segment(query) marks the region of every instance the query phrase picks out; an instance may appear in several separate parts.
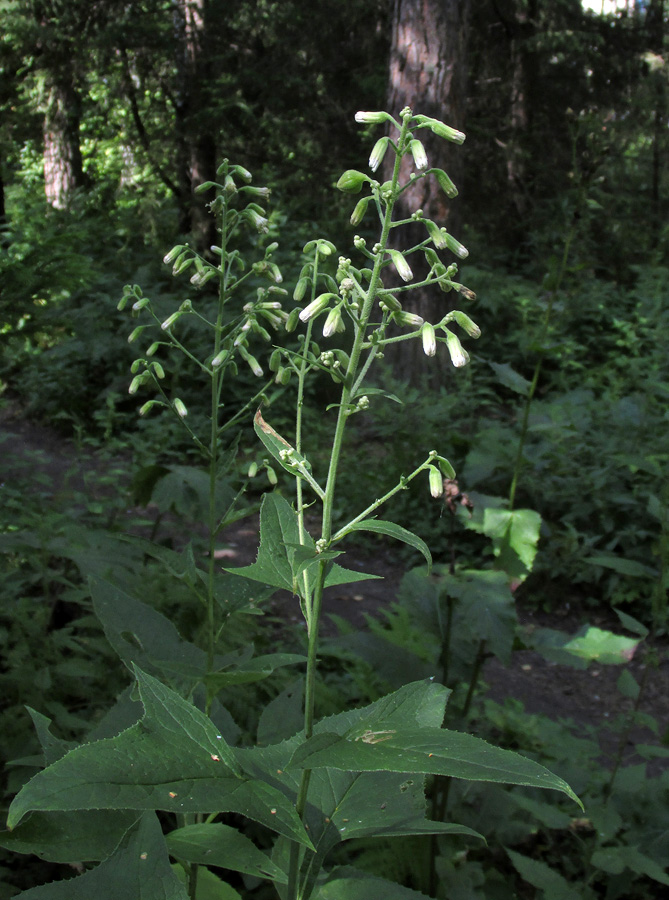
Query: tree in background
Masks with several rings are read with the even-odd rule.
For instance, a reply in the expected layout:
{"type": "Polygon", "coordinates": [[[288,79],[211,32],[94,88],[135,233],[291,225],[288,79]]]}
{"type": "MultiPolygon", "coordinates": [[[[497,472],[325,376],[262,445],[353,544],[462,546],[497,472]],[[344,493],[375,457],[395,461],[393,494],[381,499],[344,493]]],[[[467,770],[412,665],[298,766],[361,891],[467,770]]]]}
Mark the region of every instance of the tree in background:
{"type": "MultiPolygon", "coordinates": [[[[470,0],[394,0],[388,83],[388,98],[386,107],[396,115],[405,107],[420,108],[422,113],[440,120],[457,129],[464,130],[467,97],[470,0]]],[[[460,207],[448,201],[435,179],[421,179],[403,193],[397,205],[398,218],[408,217],[421,208],[425,217],[445,226],[457,239],[461,226],[460,207]]],[[[465,164],[462,150],[453,151],[452,145],[424,129],[421,136],[430,165],[444,169],[456,185],[462,185],[465,164]]],[[[408,341],[397,344],[392,361],[399,375],[411,379],[411,373],[422,370],[417,364],[422,351],[419,341],[408,341]]],[[[412,309],[429,321],[440,320],[446,311],[443,293],[420,291],[412,309]]],[[[405,234],[405,239],[414,245],[425,239],[425,227],[417,222],[405,234]]],[[[401,178],[406,179],[411,172],[412,157],[404,157],[401,178]]],[[[385,163],[385,180],[390,177],[395,158],[388,154],[385,163]]],[[[423,274],[417,254],[414,274],[418,279],[423,274]]]]}

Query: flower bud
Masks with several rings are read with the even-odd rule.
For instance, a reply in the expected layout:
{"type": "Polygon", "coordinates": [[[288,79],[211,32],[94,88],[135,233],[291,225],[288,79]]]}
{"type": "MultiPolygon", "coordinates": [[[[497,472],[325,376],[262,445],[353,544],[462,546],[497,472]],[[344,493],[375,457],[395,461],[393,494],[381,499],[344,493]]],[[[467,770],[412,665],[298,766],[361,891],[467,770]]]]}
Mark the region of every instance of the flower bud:
{"type": "Polygon", "coordinates": [[[279,348],[275,348],[270,357],[269,364],[269,370],[276,373],[279,370],[282,357],[281,352],[279,348]]]}
{"type": "Polygon", "coordinates": [[[252,180],[252,175],[250,171],[240,165],[235,165],[232,167],[232,171],[239,175],[245,183],[250,183],[252,180]]]}
{"type": "Polygon", "coordinates": [[[383,111],[358,111],[355,115],[355,121],[361,124],[381,124],[393,118],[387,113],[383,111]]]}
{"type": "Polygon", "coordinates": [[[392,318],[400,327],[409,327],[420,328],[424,325],[424,320],[420,315],[402,310],[393,314],[392,318]]]}
{"type": "Polygon", "coordinates": [[[428,161],[425,149],[421,141],[416,139],[414,139],[409,142],[409,149],[413,157],[417,169],[422,170],[428,167],[428,161]]]}
{"type": "Polygon", "coordinates": [[[153,342],[150,346],[146,352],[147,357],[153,356],[157,351],[161,345],[160,342],[153,342]]]}
{"type": "Polygon", "coordinates": [[[215,183],[210,181],[205,182],[200,184],[194,189],[194,194],[201,194],[211,189],[220,186],[215,183]]]}
{"type": "Polygon", "coordinates": [[[459,258],[464,259],[469,256],[469,251],[458,241],[449,234],[444,231],[444,237],[446,245],[451,252],[455,253],[459,258]]]}
{"type": "Polygon", "coordinates": [[[386,308],[392,312],[398,312],[402,310],[401,304],[393,295],[386,291],[384,291],[380,296],[379,301],[386,306],[386,308]]]}
{"type": "Polygon", "coordinates": [[[323,329],[323,336],[326,338],[331,337],[336,332],[343,332],[345,329],[345,325],[342,318],[341,307],[339,304],[338,306],[330,310],[326,319],[323,329]]]}
{"type": "Polygon", "coordinates": [[[299,313],[299,318],[301,321],[306,323],[310,319],[315,317],[325,310],[329,305],[332,298],[338,299],[333,293],[326,293],[318,296],[299,313]]]}
{"type": "Polygon", "coordinates": [[[266,464],[265,468],[266,468],[267,477],[270,485],[275,486],[278,484],[278,479],[276,474],[273,468],[266,464]]]}
{"type": "Polygon", "coordinates": [[[161,330],[166,331],[176,322],[182,313],[178,311],[169,316],[168,318],[161,323],[161,330]]]}
{"type": "Polygon", "coordinates": [[[214,369],[218,369],[229,356],[231,351],[227,350],[222,350],[212,359],[211,366],[214,369]]]}
{"type": "Polygon", "coordinates": [[[459,326],[472,338],[479,338],[481,334],[481,331],[478,325],[468,316],[464,313],[456,309],[453,313],[453,317],[459,326]]]}
{"type": "Polygon", "coordinates": [[[146,297],[142,297],[142,298],[138,300],[133,304],[132,309],[134,311],[139,311],[145,307],[150,304],[150,300],[146,297]]]}
{"type": "Polygon", "coordinates": [[[276,383],[282,386],[286,386],[290,381],[292,373],[291,369],[282,367],[280,367],[276,375],[275,382],[276,383]]]}
{"type": "Polygon", "coordinates": [[[462,346],[458,337],[448,329],[444,329],[446,334],[447,346],[453,365],[458,368],[463,367],[469,362],[469,356],[462,346]]]}
{"type": "Polygon", "coordinates": [[[429,478],[429,486],[432,497],[437,498],[444,494],[443,478],[439,469],[434,466],[428,466],[429,478]]]}
{"type": "Polygon", "coordinates": [[[142,384],[144,380],[143,373],[135,376],[132,380],[129,386],[128,391],[129,394],[134,395],[142,384]]]}
{"type": "Polygon", "coordinates": [[[300,309],[296,307],[289,314],[285,324],[285,330],[290,333],[294,331],[297,326],[298,320],[299,322],[300,309]]]}
{"type": "Polygon", "coordinates": [[[156,377],[161,380],[165,378],[165,374],[164,370],[162,366],[158,361],[154,361],[151,366],[156,377]]]}
{"type": "Polygon", "coordinates": [[[415,117],[422,125],[429,127],[433,133],[442,138],[461,145],[465,139],[465,134],[447,125],[439,120],[429,117],[420,115],[415,117]]]}
{"type": "Polygon", "coordinates": [[[139,411],[139,415],[142,416],[146,415],[151,409],[155,405],[164,405],[159,401],[153,400],[149,400],[140,407],[139,411]]]}
{"type": "Polygon", "coordinates": [[[269,229],[268,224],[268,219],[261,215],[254,209],[247,207],[247,209],[243,211],[242,215],[244,215],[258,232],[264,234],[268,233],[269,229]]]}
{"type": "Polygon", "coordinates": [[[401,278],[406,282],[410,281],[413,277],[412,271],[408,263],[402,253],[396,250],[389,250],[388,252],[395,267],[401,278]]]}
{"type": "Polygon", "coordinates": [[[440,169],[433,169],[434,173],[440,187],[449,198],[452,199],[458,196],[458,190],[450,178],[444,170],[440,169]]]}
{"type": "Polygon", "coordinates": [[[185,418],[188,414],[187,408],[183,402],[179,398],[175,398],[173,402],[173,406],[175,411],[181,418],[185,418]]]}
{"type": "Polygon", "coordinates": [[[474,301],[476,300],[476,294],[468,288],[461,284],[457,283],[453,283],[453,286],[457,292],[464,296],[467,300],[474,301]]]}
{"type": "Polygon", "coordinates": [[[370,180],[364,173],[351,169],[344,172],[339,179],[336,186],[340,191],[348,193],[358,193],[361,189],[364,183],[370,180]]]}
{"type": "Polygon", "coordinates": [[[372,197],[365,197],[358,201],[351,215],[350,220],[351,225],[356,226],[362,221],[366,212],[369,203],[372,197]]]}
{"type": "Polygon", "coordinates": [[[172,264],[184,249],[185,249],[183,245],[177,245],[163,257],[163,264],[172,264]]]}
{"type": "Polygon", "coordinates": [[[249,466],[247,473],[247,477],[253,478],[257,475],[258,467],[257,462],[253,461],[249,466]]]}
{"type": "Polygon", "coordinates": [[[432,220],[424,220],[425,225],[432,241],[437,249],[444,249],[447,247],[446,234],[445,229],[440,228],[432,220]]]}
{"type": "Polygon", "coordinates": [[[421,335],[424,353],[431,357],[435,355],[437,347],[434,327],[428,322],[424,322],[421,328],[421,335]]]}
{"type": "Polygon", "coordinates": [[[137,326],[131,333],[128,337],[128,343],[131,343],[135,341],[137,337],[139,337],[145,328],[150,326],[137,326]]]}
{"type": "Polygon", "coordinates": [[[369,158],[369,166],[372,171],[376,172],[383,160],[389,143],[389,137],[381,137],[375,144],[369,158]]]}
{"type": "Polygon", "coordinates": [[[263,371],[257,360],[251,355],[243,344],[240,344],[238,348],[240,355],[247,363],[256,377],[262,377],[263,371]]]}

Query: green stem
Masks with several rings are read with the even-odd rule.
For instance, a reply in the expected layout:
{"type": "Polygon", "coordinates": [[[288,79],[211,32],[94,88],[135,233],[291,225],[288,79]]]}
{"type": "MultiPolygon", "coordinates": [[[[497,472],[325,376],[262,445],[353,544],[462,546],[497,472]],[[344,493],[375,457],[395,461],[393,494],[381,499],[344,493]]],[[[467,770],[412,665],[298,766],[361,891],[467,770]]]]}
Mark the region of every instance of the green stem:
{"type": "MultiPolygon", "coordinates": [[[[214,668],[214,663],[216,632],[215,611],[216,607],[214,586],[216,569],[215,554],[216,535],[218,528],[216,502],[217,488],[219,444],[219,401],[222,385],[223,371],[214,369],[211,376],[210,413],[209,507],[208,512],[208,547],[209,553],[207,587],[207,672],[211,673],[214,668]]],[[[226,258],[227,240],[227,226],[226,222],[227,202],[223,197],[220,221],[221,241],[221,262],[219,268],[219,289],[217,315],[214,336],[214,358],[220,354],[224,312],[227,297],[227,280],[224,267],[226,258]]],[[[207,688],[206,714],[209,715],[214,696],[207,688]]]]}
{"type": "MultiPolygon", "coordinates": [[[[651,664],[652,657],[651,652],[654,657],[654,651],[647,651],[644,655],[645,668],[639,686],[638,692],[624,728],[620,735],[613,767],[608,781],[604,788],[603,795],[607,803],[612,793],[616,778],[621,765],[631,731],[636,721],[638,711],[648,685],[651,668],[657,669],[656,661],[651,664]]],[[[650,632],[648,639],[652,639],[654,633],[650,632]]]]}
{"type": "Polygon", "coordinates": [[[487,655],[486,650],[487,643],[485,639],[481,639],[478,646],[467,695],[461,713],[463,719],[465,719],[471,707],[475,691],[479,678],[482,667],[487,655]]]}
{"type": "MultiPolygon", "coordinates": [[[[354,340],[344,381],[332,445],[326,485],[324,494],[321,536],[321,544],[325,549],[331,544],[335,489],[346,425],[350,411],[351,387],[355,382],[365,339],[365,333],[380,284],[381,270],[389,237],[402,157],[410,120],[409,115],[403,122],[398,145],[391,185],[391,197],[387,202],[381,235],[368,290],[364,298],[359,323],[356,327],[354,340]]],[[[319,566],[318,580],[314,590],[308,634],[307,669],[305,680],[304,728],[306,740],[313,734],[318,641],[321,607],[328,562],[322,561],[319,566]]],[[[294,841],[291,846],[287,900],[300,900],[299,887],[299,848],[294,841]]],[[[304,816],[311,770],[305,769],[302,773],[296,809],[301,818],[304,816]]]]}
{"type": "Polygon", "coordinates": [[[430,457],[418,467],[408,476],[401,478],[397,485],[380,498],[375,501],[353,519],[335,533],[330,540],[332,544],[344,538],[357,523],[366,519],[378,508],[400,491],[406,489],[407,485],[420,473],[428,467],[433,457],[430,457]]]}
{"type": "Polygon", "coordinates": [[[539,349],[532,380],[525,401],[517,450],[509,494],[509,509],[514,509],[516,491],[523,464],[523,452],[527,436],[531,406],[539,380],[545,355],[544,343],[547,337],[555,299],[561,286],[566,271],[571,244],[575,236],[575,225],[572,225],[565,242],[563,254],[557,278],[554,287],[550,293],[539,340],[539,349]]]}

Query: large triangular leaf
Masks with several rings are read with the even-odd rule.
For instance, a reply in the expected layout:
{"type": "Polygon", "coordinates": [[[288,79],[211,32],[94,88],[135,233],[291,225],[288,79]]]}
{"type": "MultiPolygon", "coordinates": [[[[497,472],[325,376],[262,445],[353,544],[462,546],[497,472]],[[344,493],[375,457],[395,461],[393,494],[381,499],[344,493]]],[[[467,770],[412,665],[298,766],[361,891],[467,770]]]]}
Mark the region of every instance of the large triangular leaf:
{"type": "MultiPolygon", "coordinates": [[[[480,837],[475,831],[459,825],[432,821],[427,818],[423,776],[408,776],[392,772],[361,772],[319,768],[311,772],[306,818],[309,834],[316,848],[316,856],[310,867],[311,882],[331,849],[338,843],[352,838],[377,835],[392,836],[435,833],[446,833],[480,837]]],[[[316,734],[325,729],[345,734],[356,728],[361,732],[378,717],[391,724],[438,725],[443,720],[446,698],[450,692],[443,686],[428,682],[410,684],[364,708],[345,712],[325,719],[315,725],[316,734]]],[[[304,733],[269,747],[239,751],[238,758],[250,776],[266,780],[292,798],[296,796],[301,774],[298,768],[289,768],[290,761],[304,743],[304,733]]]]}
{"type": "Polygon", "coordinates": [[[167,844],[171,857],[192,863],[215,866],[252,875],[261,878],[268,878],[283,884],[287,883],[287,876],[267,855],[257,848],[253,842],[234,828],[220,823],[203,823],[184,827],[170,833],[167,837],[167,844]]]}
{"type": "Polygon", "coordinates": [[[101,861],[110,855],[125,833],[139,817],[137,812],[114,810],[78,810],[74,812],[46,812],[34,813],[14,830],[0,833],[0,846],[18,853],[33,854],[43,859],[59,863],[80,863],[86,861],[101,861]]]}
{"type": "MultiPolygon", "coordinates": [[[[256,562],[248,566],[225,569],[229,573],[297,593],[298,584],[297,580],[305,564],[305,550],[315,554],[315,543],[307,533],[304,540],[304,544],[300,544],[300,534],[297,514],[286,500],[276,493],[263,496],[260,514],[260,544],[256,562]]],[[[325,586],[330,586],[354,582],[377,577],[344,569],[334,563],[326,576],[325,586]]]]}
{"type": "Polygon", "coordinates": [[[145,713],[140,721],[117,736],[80,746],[35,776],[21,790],[10,807],[7,825],[14,828],[30,810],[120,809],[165,810],[179,813],[194,812],[236,812],[258,821],[275,831],[309,845],[309,841],[292,805],[276,790],[264,783],[243,778],[234,752],[208,717],[173,691],[140,670],[136,670],[139,694],[145,713]]]}
{"type": "Polygon", "coordinates": [[[580,803],[570,787],[562,780],[537,763],[514,752],[496,747],[472,735],[435,728],[392,728],[385,722],[378,722],[371,728],[355,732],[348,738],[326,733],[316,734],[302,745],[290,761],[290,767],[309,768],[329,767],[351,771],[385,771],[444,775],[468,780],[497,782],[560,790],[580,803]]]}
{"type": "Polygon", "coordinates": [[[100,578],[90,578],[89,583],[95,611],[102,625],[108,640],[128,668],[134,663],[143,670],[151,673],[199,680],[207,670],[207,656],[204,651],[183,639],[172,622],[152,607],[144,603],[113,584],[100,578]]]}
{"type": "Polygon", "coordinates": [[[473,780],[518,784],[560,790],[580,803],[567,784],[542,766],[513,752],[495,747],[474,736],[441,728],[448,691],[441,684],[418,682],[409,685],[361,709],[347,711],[320,721],[314,728],[314,737],[299,744],[287,768],[319,768],[323,766],[350,772],[373,772],[384,771],[400,773],[439,774],[473,780]]]}
{"type": "Polygon", "coordinates": [[[97,867],[78,877],[30,889],[20,895],[25,900],[115,900],[126,897],[135,900],[188,900],[187,892],[172,872],[162,832],[155,814],[146,812],[127,832],[112,855],[97,867]]]}

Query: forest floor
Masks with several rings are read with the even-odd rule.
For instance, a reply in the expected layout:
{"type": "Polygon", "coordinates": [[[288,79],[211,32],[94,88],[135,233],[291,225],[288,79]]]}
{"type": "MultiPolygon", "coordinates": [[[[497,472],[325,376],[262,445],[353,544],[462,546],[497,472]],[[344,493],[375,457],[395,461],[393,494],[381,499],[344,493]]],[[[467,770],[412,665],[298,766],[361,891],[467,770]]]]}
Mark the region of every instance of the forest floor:
{"type": "MultiPolygon", "coordinates": [[[[631,707],[631,701],[623,698],[615,686],[622,667],[592,663],[585,671],[549,662],[531,650],[514,651],[510,665],[505,667],[496,659],[490,659],[484,668],[487,696],[501,704],[508,696],[522,702],[527,713],[546,715],[554,720],[571,719],[578,725],[596,727],[604,755],[611,758],[617,749],[618,736],[607,730],[606,724],[631,707]]],[[[107,497],[111,487],[101,479],[109,463],[50,428],[25,419],[16,404],[6,402],[0,410],[0,487],[15,475],[55,502],[83,496],[101,483],[100,492],[107,497]]],[[[338,614],[359,629],[366,627],[366,616],[374,616],[395,598],[404,570],[391,548],[372,554],[346,553],[346,566],[382,577],[328,590],[324,603],[326,633],[335,633],[326,616],[338,614]]],[[[574,633],[586,623],[621,633],[622,629],[611,609],[585,611],[567,597],[560,612],[547,612],[519,596],[518,613],[521,630],[543,627],[574,633]]],[[[246,565],[254,561],[258,544],[258,520],[251,517],[223,533],[218,554],[223,565],[246,565]]],[[[666,742],[669,731],[669,664],[665,647],[664,658],[658,669],[650,674],[639,709],[657,720],[660,737],[666,742]]],[[[271,612],[297,627],[304,627],[294,598],[278,595],[272,601],[271,612]]],[[[628,738],[624,761],[634,761],[635,743],[657,743],[658,738],[644,727],[634,727],[628,738]]],[[[643,676],[644,662],[641,654],[626,664],[638,682],[643,676]]],[[[149,518],[152,510],[139,510],[129,505],[126,511],[129,523],[140,515],[149,518]]],[[[648,766],[655,774],[669,763],[659,758],[648,766]]]]}

